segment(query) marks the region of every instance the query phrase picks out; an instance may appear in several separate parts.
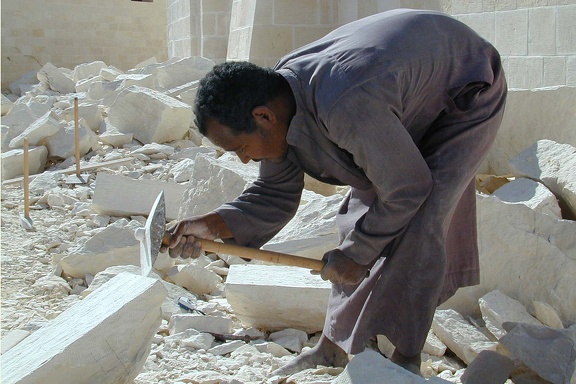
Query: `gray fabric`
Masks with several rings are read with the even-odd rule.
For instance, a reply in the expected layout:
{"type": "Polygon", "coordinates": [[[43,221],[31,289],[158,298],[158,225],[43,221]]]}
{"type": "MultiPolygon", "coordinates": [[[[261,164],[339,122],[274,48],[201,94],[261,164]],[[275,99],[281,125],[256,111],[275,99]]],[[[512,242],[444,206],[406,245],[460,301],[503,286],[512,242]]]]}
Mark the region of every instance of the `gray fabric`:
{"type": "Polygon", "coordinates": [[[290,147],[287,161],[280,165],[261,164],[261,178],[238,199],[217,209],[230,228],[237,243],[254,247],[262,246],[294,216],[302,185],[303,171],[324,182],[351,186],[352,190],[341,206],[338,220],[342,234],[341,251],[357,262],[371,267],[370,277],[357,286],[333,286],[324,332],[326,336],[350,353],[360,353],[366,340],[377,334],[385,334],[404,355],[420,353],[436,306],[454,293],[458,287],[477,284],[479,277],[473,177],[493,141],[503,113],[506,87],[498,53],[492,46],[463,24],[441,13],[426,11],[396,10],[371,16],[344,26],[281,59],[275,69],[288,80],[296,98],[297,111],[290,124],[287,137],[290,147]]]}

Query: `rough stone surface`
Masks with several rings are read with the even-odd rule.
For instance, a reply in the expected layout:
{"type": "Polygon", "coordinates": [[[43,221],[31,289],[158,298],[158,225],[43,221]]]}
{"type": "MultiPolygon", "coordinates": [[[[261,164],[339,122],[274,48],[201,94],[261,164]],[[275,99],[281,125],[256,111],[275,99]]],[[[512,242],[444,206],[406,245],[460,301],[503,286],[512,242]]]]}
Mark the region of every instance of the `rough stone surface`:
{"type": "Polygon", "coordinates": [[[498,340],[507,333],[501,325],[505,322],[518,322],[535,325],[542,325],[539,321],[528,313],[526,309],[522,304],[499,291],[495,290],[483,296],[479,299],[479,306],[482,313],[482,317],[486,324],[486,327],[498,340]]]}
{"type": "Polygon", "coordinates": [[[519,204],[523,204],[535,210],[561,218],[562,214],[555,195],[541,183],[529,179],[521,178],[512,181],[494,191],[494,195],[504,202],[519,204]]]}
{"type": "Polygon", "coordinates": [[[273,330],[288,328],[300,329],[310,333],[318,331],[323,327],[330,289],[330,284],[322,280],[317,275],[311,275],[309,270],[296,267],[261,265],[232,265],[226,281],[226,296],[236,315],[244,325],[273,330]]]}
{"type": "Polygon", "coordinates": [[[145,277],[128,274],[118,276],[82,301],[73,306],[49,323],[25,339],[2,356],[3,376],[3,383],[52,384],[68,382],[72,376],[76,382],[125,382],[135,378],[143,366],[150,347],[150,340],[160,324],[160,313],[159,306],[165,295],[165,291],[160,282],[145,277]]]}
{"type": "Polygon", "coordinates": [[[192,112],[189,106],[160,92],[143,87],[131,86],[121,91],[109,109],[108,116],[110,123],[123,133],[132,133],[135,139],[144,144],[155,142],[163,143],[180,139],[186,134],[192,121],[192,112]]]}
{"type": "Polygon", "coordinates": [[[576,218],[576,147],[569,144],[563,144],[557,143],[551,140],[544,139],[539,141],[519,154],[510,161],[510,166],[514,174],[518,176],[527,177],[540,181],[550,189],[559,199],[564,216],[571,219],[576,218]]]}
{"type": "Polygon", "coordinates": [[[497,344],[489,339],[481,332],[465,320],[460,314],[453,310],[449,309],[447,310],[437,310],[434,316],[432,325],[432,329],[442,342],[467,364],[470,364],[481,351],[486,350],[495,350],[497,344]]]}

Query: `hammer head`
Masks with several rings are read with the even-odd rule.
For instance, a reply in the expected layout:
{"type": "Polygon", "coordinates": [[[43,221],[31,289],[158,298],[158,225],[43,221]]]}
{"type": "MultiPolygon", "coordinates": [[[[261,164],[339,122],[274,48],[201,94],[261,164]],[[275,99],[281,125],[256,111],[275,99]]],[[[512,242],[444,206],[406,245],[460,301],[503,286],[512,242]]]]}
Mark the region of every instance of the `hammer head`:
{"type": "Polygon", "coordinates": [[[136,238],[140,241],[140,256],[141,272],[143,276],[149,276],[156,260],[161,246],[165,230],[165,207],[164,192],[162,191],[157,197],[152,207],[144,227],[137,230],[135,234],[136,238]]]}

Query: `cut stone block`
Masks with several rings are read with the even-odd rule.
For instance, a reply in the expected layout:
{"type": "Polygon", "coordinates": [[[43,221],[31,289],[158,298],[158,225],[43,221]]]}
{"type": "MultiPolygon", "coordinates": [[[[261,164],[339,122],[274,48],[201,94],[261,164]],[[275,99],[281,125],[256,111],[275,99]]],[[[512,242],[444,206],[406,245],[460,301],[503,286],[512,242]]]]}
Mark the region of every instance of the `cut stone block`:
{"type": "Polygon", "coordinates": [[[134,138],[144,144],[155,142],[163,143],[181,139],[188,132],[192,119],[192,111],[190,106],[164,94],[144,87],[132,86],[121,91],[114,102],[110,107],[108,115],[111,124],[115,126],[121,132],[134,134],[134,138]]]}
{"type": "Polygon", "coordinates": [[[101,70],[105,69],[108,66],[102,61],[92,61],[94,62],[84,63],[80,64],[75,67],[72,74],[72,79],[75,83],[81,80],[100,75],[101,70]]]}
{"type": "Polygon", "coordinates": [[[14,82],[10,83],[9,88],[12,94],[17,95],[15,96],[20,96],[24,95],[23,90],[27,90],[33,85],[39,83],[36,70],[32,70],[22,75],[19,79],[14,82]]]}
{"type": "Polygon", "coordinates": [[[2,337],[1,342],[1,350],[0,354],[3,354],[18,344],[32,333],[27,330],[20,329],[16,329],[9,332],[4,336],[2,337]]]}
{"type": "Polygon", "coordinates": [[[9,148],[22,148],[24,144],[24,140],[27,138],[30,145],[35,146],[42,145],[45,139],[55,134],[61,129],[58,121],[54,116],[52,112],[48,112],[34,122],[23,132],[10,141],[9,148]]]}
{"type": "Polygon", "coordinates": [[[62,94],[75,93],[75,81],[72,80],[71,76],[69,76],[71,71],[66,69],[55,67],[52,63],[47,63],[37,72],[38,79],[41,83],[45,84],[51,89],[62,94]]]}
{"type": "Polygon", "coordinates": [[[5,96],[3,95],[5,94],[1,94],[1,116],[4,116],[9,113],[13,106],[13,102],[5,96]]]}
{"type": "Polygon", "coordinates": [[[536,181],[524,178],[520,178],[512,181],[494,191],[494,195],[504,202],[523,204],[535,210],[561,218],[562,216],[561,210],[555,195],[544,185],[536,181]]]}
{"type": "Polygon", "coordinates": [[[480,259],[480,284],[476,286],[460,288],[453,297],[443,304],[440,308],[453,308],[462,314],[478,317],[478,299],[488,292],[496,289],[518,301],[528,309],[534,300],[545,302],[555,308],[564,324],[576,324],[576,306],[573,301],[576,296],[576,242],[576,221],[563,220],[533,210],[521,204],[511,204],[503,202],[496,197],[477,194],[477,216],[480,259]]]}
{"type": "Polygon", "coordinates": [[[124,176],[111,174],[100,172],[97,176],[95,185],[94,196],[92,203],[92,209],[97,213],[115,216],[125,216],[148,215],[151,207],[160,192],[164,190],[166,207],[166,216],[167,220],[172,220],[177,217],[178,211],[183,203],[183,195],[187,188],[186,184],[180,184],[158,180],[149,179],[137,180],[124,176]]]}
{"type": "Polygon", "coordinates": [[[173,267],[167,271],[168,278],[176,284],[185,288],[196,295],[200,295],[209,293],[215,290],[222,282],[222,278],[214,272],[207,269],[202,266],[195,265],[192,263],[188,264],[180,264],[173,267]]]}
{"type": "Polygon", "coordinates": [[[515,357],[532,369],[542,378],[554,384],[564,384],[570,383],[575,370],[576,348],[576,329],[556,329],[540,325],[531,325],[530,324],[512,323],[504,323],[504,328],[509,332],[499,340],[511,353],[515,357]]]}
{"type": "Polygon", "coordinates": [[[195,80],[199,80],[205,76],[212,68],[216,64],[211,60],[203,57],[193,56],[163,63],[156,67],[155,74],[159,89],[168,90],[177,87],[195,80]]]}
{"type": "Polygon", "coordinates": [[[333,380],[331,384],[351,384],[355,383],[370,384],[433,384],[450,383],[438,377],[432,377],[428,379],[418,376],[395,364],[378,353],[367,348],[366,350],[354,356],[347,365],[344,371],[333,380]]]}
{"type": "Polygon", "coordinates": [[[510,174],[509,161],[525,149],[541,139],[547,139],[576,146],[576,135],[574,135],[574,100],[576,100],[576,86],[559,86],[553,87],[530,89],[509,89],[507,96],[505,113],[495,141],[487,157],[480,168],[478,173],[487,173],[501,175],[510,174]]]}
{"type": "Polygon", "coordinates": [[[498,340],[507,333],[501,325],[505,322],[517,322],[535,325],[542,325],[538,320],[531,316],[523,305],[517,301],[497,290],[495,290],[479,298],[479,306],[482,313],[483,320],[485,321],[486,327],[498,340]]]}
{"type": "Polygon", "coordinates": [[[449,309],[447,310],[436,310],[432,324],[432,329],[442,342],[464,362],[469,365],[480,352],[484,350],[496,350],[497,343],[491,341],[480,331],[469,323],[456,311],[449,309]]]}
{"type": "MultiPolygon", "coordinates": [[[[74,123],[61,122],[60,128],[56,134],[46,138],[45,144],[48,149],[50,157],[65,159],[75,156],[76,130],[74,123]]],[[[83,156],[91,150],[98,149],[100,146],[97,135],[81,121],[79,124],[79,148],[80,156],[83,156]]]]}
{"type": "Polygon", "coordinates": [[[576,147],[569,144],[560,144],[550,140],[539,140],[535,144],[523,151],[517,156],[510,160],[510,167],[512,171],[516,176],[527,177],[540,181],[550,189],[558,198],[563,212],[563,216],[570,219],[576,218],[576,147]]]}
{"type": "MultiPolygon", "coordinates": [[[[78,103],[78,113],[79,119],[83,120],[88,128],[95,132],[98,131],[103,120],[102,113],[97,103],[83,102],[78,103]]],[[[74,111],[74,105],[63,110],[60,115],[61,119],[71,122],[75,122],[74,111]]]]}
{"type": "Polygon", "coordinates": [[[196,314],[174,314],[170,319],[169,325],[170,333],[174,334],[182,332],[188,329],[194,329],[200,332],[204,332],[220,334],[230,334],[232,331],[232,320],[227,317],[196,314]]]}
{"type": "MultiPolygon", "coordinates": [[[[10,179],[18,176],[23,175],[24,154],[24,150],[20,148],[1,153],[1,163],[2,171],[1,176],[2,180],[10,179]]],[[[46,164],[48,153],[47,147],[42,146],[37,147],[29,147],[28,155],[29,161],[29,174],[31,175],[43,172],[46,164]]]]}
{"type": "Polygon", "coordinates": [[[225,203],[233,200],[243,192],[258,176],[258,169],[257,165],[249,164],[243,165],[229,154],[224,155],[217,159],[206,155],[200,154],[195,157],[194,170],[187,189],[184,193],[180,211],[177,216],[181,219],[204,213],[214,209],[225,203]]]}
{"type": "Polygon", "coordinates": [[[564,328],[562,321],[553,307],[547,303],[542,302],[538,301],[533,301],[532,309],[531,314],[543,324],[553,328],[564,328]]]}
{"type": "Polygon", "coordinates": [[[35,384],[58,384],[72,381],[80,383],[101,382],[113,383],[130,382],[138,375],[150,351],[152,336],[156,333],[161,321],[160,304],[167,293],[160,282],[154,279],[130,274],[121,274],[83,300],[68,309],[44,326],[36,331],[2,356],[2,382],[8,384],[18,383],[35,384]]]}
{"type": "Polygon", "coordinates": [[[120,219],[102,230],[79,246],[69,250],[68,254],[60,260],[60,264],[65,272],[70,275],[75,277],[82,278],[87,274],[93,275],[109,267],[119,265],[140,265],[139,252],[139,244],[134,235],[135,230],[142,225],[136,220],[129,221],[125,219],[120,219]]]}
{"type": "Polygon", "coordinates": [[[319,276],[310,274],[309,270],[296,267],[260,265],[251,264],[249,265],[234,265],[230,267],[225,287],[226,297],[238,319],[245,325],[270,330],[279,330],[287,328],[294,328],[310,333],[322,330],[324,323],[327,305],[331,289],[331,283],[322,280],[319,276]]]}

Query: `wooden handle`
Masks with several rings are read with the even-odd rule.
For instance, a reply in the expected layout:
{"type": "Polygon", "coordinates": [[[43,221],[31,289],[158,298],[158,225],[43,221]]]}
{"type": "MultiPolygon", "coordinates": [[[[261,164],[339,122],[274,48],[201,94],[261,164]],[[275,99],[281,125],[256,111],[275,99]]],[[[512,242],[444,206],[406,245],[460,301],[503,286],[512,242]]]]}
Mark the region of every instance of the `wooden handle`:
{"type": "Polygon", "coordinates": [[[80,146],[79,139],[80,141],[79,124],[78,99],[78,97],[74,97],[74,110],[75,132],[75,149],[76,171],[76,176],[80,178],[80,146]]]}
{"type": "MultiPolygon", "coordinates": [[[[310,259],[298,256],[271,251],[252,248],[231,244],[221,243],[203,239],[197,239],[201,242],[203,251],[227,254],[249,259],[270,262],[284,265],[300,267],[320,271],[324,266],[324,261],[320,260],[310,259]]],[[[162,244],[167,246],[171,241],[171,236],[169,233],[165,233],[162,244]]]]}
{"type": "Polygon", "coordinates": [[[23,161],[23,178],[24,200],[24,217],[29,219],[29,208],[30,210],[29,203],[29,142],[27,137],[24,138],[23,161]]]}

